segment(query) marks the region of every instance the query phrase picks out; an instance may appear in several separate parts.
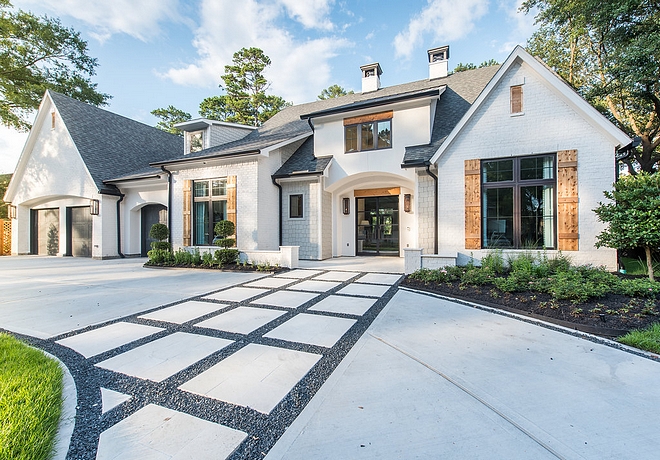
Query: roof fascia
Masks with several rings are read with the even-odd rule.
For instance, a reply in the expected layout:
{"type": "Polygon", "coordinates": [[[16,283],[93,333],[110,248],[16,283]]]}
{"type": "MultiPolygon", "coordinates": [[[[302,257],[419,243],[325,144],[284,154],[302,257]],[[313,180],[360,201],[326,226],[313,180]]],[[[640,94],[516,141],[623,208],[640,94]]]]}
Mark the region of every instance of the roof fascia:
{"type": "Polygon", "coordinates": [[[146,176],[130,178],[122,179],[118,179],[104,180],[102,183],[112,185],[117,185],[126,183],[131,182],[135,182],[147,180],[152,179],[161,179],[162,173],[154,173],[146,176]]]}
{"type": "Polygon", "coordinates": [[[181,165],[186,166],[197,162],[203,165],[208,161],[228,159],[226,160],[233,160],[237,158],[253,156],[260,154],[260,150],[248,150],[246,151],[241,151],[228,154],[217,154],[213,155],[179,159],[150,163],[149,165],[154,167],[167,166],[177,166],[181,165]]]}
{"type": "Polygon", "coordinates": [[[628,136],[616,127],[565,83],[561,78],[538,61],[518,44],[479,95],[468,111],[464,115],[430,160],[430,163],[436,163],[440,157],[452,144],[473,116],[480,108],[500,82],[505,74],[514,63],[519,60],[530,66],[542,79],[552,89],[566,100],[570,106],[580,113],[610,138],[611,142],[626,145],[631,141],[628,136]]]}

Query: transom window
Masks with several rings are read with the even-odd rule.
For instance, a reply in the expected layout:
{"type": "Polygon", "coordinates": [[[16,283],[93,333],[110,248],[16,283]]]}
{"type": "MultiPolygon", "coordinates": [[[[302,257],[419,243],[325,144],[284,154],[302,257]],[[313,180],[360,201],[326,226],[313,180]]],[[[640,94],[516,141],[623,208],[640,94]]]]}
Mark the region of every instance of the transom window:
{"type": "Polygon", "coordinates": [[[556,247],[556,193],[555,154],[539,156],[482,161],[482,248],[546,248],[551,249],[556,247]]]}
{"type": "Polygon", "coordinates": [[[202,131],[193,132],[187,133],[188,139],[188,153],[197,152],[203,150],[204,146],[204,132],[202,131]]]}
{"type": "Polygon", "coordinates": [[[214,237],[214,228],[216,223],[227,219],[227,183],[226,178],[194,181],[193,186],[193,204],[194,238],[193,245],[211,245],[214,237]]]}
{"type": "MultiPolygon", "coordinates": [[[[349,153],[353,152],[392,148],[392,121],[391,116],[387,119],[375,120],[367,120],[360,122],[345,124],[345,152],[349,153]]],[[[367,119],[373,117],[363,117],[367,119]]]]}

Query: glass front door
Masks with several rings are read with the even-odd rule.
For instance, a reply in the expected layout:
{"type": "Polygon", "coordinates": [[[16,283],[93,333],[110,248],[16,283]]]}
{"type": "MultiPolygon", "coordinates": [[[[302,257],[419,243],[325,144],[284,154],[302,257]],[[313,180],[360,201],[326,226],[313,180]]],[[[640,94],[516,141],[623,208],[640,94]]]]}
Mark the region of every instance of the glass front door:
{"type": "Polygon", "coordinates": [[[364,197],[356,198],[357,220],[357,255],[390,255],[399,256],[399,196],[383,196],[381,197],[364,197]]]}

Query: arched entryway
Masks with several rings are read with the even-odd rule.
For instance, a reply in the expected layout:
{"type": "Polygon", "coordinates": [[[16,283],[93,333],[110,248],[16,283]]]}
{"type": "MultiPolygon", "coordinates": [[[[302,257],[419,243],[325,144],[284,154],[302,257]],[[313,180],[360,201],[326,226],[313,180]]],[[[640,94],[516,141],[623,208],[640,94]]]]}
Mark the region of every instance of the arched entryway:
{"type": "Polygon", "coordinates": [[[151,248],[151,244],[154,240],[149,237],[151,227],[156,223],[161,223],[167,225],[167,210],[166,206],[159,204],[145,205],[141,210],[141,256],[146,257],[148,252],[151,248]]]}

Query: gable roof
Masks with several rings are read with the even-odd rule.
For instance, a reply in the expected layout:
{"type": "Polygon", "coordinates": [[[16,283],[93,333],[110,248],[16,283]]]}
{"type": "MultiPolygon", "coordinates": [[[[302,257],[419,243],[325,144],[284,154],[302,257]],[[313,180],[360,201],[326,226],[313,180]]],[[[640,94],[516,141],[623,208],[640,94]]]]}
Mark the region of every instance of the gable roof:
{"type": "Polygon", "coordinates": [[[517,62],[524,62],[544,80],[566,103],[609,138],[612,143],[626,145],[631,142],[630,138],[613,124],[584,99],[566,82],[546,65],[534,57],[520,46],[516,46],[505,62],[501,65],[496,73],[449,134],[440,144],[430,160],[431,163],[436,163],[441,155],[450,147],[452,143],[498,85],[505,74],[512,65],[517,62]]]}
{"type": "Polygon", "coordinates": [[[314,141],[311,135],[272,176],[274,178],[280,178],[292,176],[309,175],[319,175],[323,173],[332,159],[332,157],[315,157],[314,152],[314,141]]]}
{"type": "Polygon", "coordinates": [[[153,127],[79,101],[52,91],[47,91],[55,106],[99,191],[110,191],[103,181],[133,175],[138,171],[143,171],[149,163],[171,157],[176,153],[182,154],[184,146],[182,137],[174,135],[153,127]]]}

